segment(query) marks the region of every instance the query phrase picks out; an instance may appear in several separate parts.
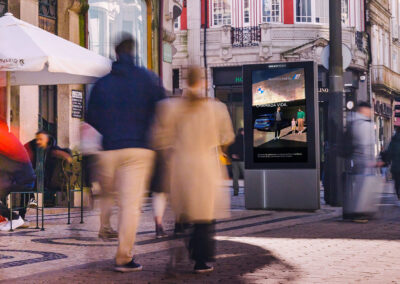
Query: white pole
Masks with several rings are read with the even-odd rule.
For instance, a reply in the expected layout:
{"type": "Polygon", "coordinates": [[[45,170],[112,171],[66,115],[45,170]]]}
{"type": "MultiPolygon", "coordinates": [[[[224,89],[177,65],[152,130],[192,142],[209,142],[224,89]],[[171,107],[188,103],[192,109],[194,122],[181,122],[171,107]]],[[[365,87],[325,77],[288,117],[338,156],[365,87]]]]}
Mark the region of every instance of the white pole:
{"type": "Polygon", "coordinates": [[[6,92],[7,102],[6,113],[6,117],[7,125],[9,129],[10,132],[11,130],[11,79],[11,74],[8,70],[6,73],[6,92]]]}

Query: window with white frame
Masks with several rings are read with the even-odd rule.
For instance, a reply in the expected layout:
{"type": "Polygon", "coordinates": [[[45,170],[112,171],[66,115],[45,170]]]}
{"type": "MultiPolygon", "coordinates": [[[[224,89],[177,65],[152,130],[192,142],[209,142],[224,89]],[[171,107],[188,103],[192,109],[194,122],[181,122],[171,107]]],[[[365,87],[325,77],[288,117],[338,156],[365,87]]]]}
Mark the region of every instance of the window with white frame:
{"type": "Polygon", "coordinates": [[[393,68],[391,69],[397,73],[399,73],[399,69],[398,54],[396,50],[395,49],[392,53],[392,60],[393,68]]]}
{"type": "Polygon", "coordinates": [[[329,0],[317,0],[315,3],[315,22],[318,23],[325,24],[329,24],[329,0]]]}
{"type": "Polygon", "coordinates": [[[212,7],[213,25],[215,26],[230,25],[231,23],[231,0],[213,0],[212,3],[212,7]]]}
{"type": "Polygon", "coordinates": [[[250,0],[243,0],[243,17],[244,25],[249,25],[250,23],[250,0]]]}
{"type": "Polygon", "coordinates": [[[342,24],[346,26],[350,25],[349,24],[349,5],[348,0],[340,0],[342,1],[341,5],[342,13],[341,12],[342,18],[342,24]]]}
{"type": "Polygon", "coordinates": [[[296,22],[305,23],[311,23],[312,21],[312,0],[296,0],[296,22]]]}
{"type": "Polygon", "coordinates": [[[181,18],[179,17],[175,19],[174,22],[174,29],[176,30],[180,30],[180,24],[181,18]]]}
{"type": "Polygon", "coordinates": [[[262,17],[263,22],[279,22],[280,20],[280,0],[263,0],[262,17]]]}
{"type": "MultiPolygon", "coordinates": [[[[329,0],[296,0],[296,22],[301,23],[329,24],[329,0]]],[[[342,21],[343,25],[348,26],[349,24],[349,0],[341,0],[342,6],[341,4],[341,9],[342,21]]]]}

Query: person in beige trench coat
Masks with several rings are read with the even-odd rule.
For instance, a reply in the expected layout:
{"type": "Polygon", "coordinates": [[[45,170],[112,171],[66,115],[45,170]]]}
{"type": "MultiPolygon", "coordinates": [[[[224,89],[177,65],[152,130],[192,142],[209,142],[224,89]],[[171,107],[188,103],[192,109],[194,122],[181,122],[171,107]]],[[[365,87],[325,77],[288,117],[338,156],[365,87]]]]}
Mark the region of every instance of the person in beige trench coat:
{"type": "Polygon", "coordinates": [[[215,219],[229,217],[230,201],[229,191],[223,188],[223,179],[227,177],[226,167],[219,162],[219,150],[231,144],[234,140],[234,133],[230,117],[227,108],[223,103],[216,100],[202,97],[201,68],[190,68],[188,84],[190,88],[184,97],[165,100],[159,104],[155,123],[154,142],[155,149],[166,152],[169,165],[170,198],[172,207],[179,221],[187,223],[194,223],[194,233],[191,240],[192,246],[191,256],[196,262],[195,271],[200,272],[212,269],[204,263],[210,259],[205,253],[207,245],[197,241],[204,234],[209,235],[215,219]]]}

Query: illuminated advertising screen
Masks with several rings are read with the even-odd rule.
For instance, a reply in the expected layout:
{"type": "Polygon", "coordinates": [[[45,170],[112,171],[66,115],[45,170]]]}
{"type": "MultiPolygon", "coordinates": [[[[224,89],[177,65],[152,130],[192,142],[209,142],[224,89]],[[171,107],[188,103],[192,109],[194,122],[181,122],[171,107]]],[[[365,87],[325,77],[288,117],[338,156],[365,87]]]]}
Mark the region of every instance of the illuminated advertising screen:
{"type": "Polygon", "coordinates": [[[315,127],[314,114],[314,97],[315,93],[313,63],[291,63],[248,66],[244,68],[245,90],[246,126],[245,132],[246,138],[246,154],[251,153],[251,155],[247,155],[246,165],[251,165],[255,168],[266,167],[273,167],[277,165],[292,164],[301,166],[311,165],[314,155],[310,152],[314,151],[314,131],[315,127]]]}

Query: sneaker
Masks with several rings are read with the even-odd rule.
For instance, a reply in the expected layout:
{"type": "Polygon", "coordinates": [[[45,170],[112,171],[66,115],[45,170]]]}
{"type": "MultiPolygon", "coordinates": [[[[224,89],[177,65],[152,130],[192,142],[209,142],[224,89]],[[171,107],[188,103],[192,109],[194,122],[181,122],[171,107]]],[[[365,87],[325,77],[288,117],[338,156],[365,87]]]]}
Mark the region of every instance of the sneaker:
{"type": "Polygon", "coordinates": [[[199,263],[197,262],[194,268],[194,272],[198,274],[206,273],[211,272],[215,269],[211,266],[209,266],[204,263],[199,263]]]}
{"type": "Polygon", "coordinates": [[[100,230],[98,237],[102,239],[113,239],[118,238],[118,232],[112,229],[113,228],[107,228],[109,229],[100,230]]]}
{"type": "Polygon", "coordinates": [[[30,222],[28,220],[24,220],[24,224],[20,226],[20,228],[25,229],[30,227],[30,222]]]}
{"type": "MultiPolygon", "coordinates": [[[[16,229],[22,226],[23,226],[24,222],[25,221],[21,218],[23,217],[19,217],[19,219],[15,220],[12,221],[12,229],[16,229]]],[[[11,223],[9,220],[0,230],[3,231],[10,231],[11,229],[11,223]]]]}
{"type": "Polygon", "coordinates": [[[37,208],[38,204],[38,202],[33,198],[31,199],[30,200],[28,204],[28,208],[37,208]]]}
{"type": "Polygon", "coordinates": [[[142,266],[134,261],[134,259],[132,259],[131,262],[128,263],[124,265],[115,265],[114,270],[120,272],[133,272],[140,271],[144,268],[142,266]]]}
{"type": "Polygon", "coordinates": [[[168,237],[168,235],[164,230],[162,226],[156,226],[156,239],[165,238],[163,237],[168,237]]]}

